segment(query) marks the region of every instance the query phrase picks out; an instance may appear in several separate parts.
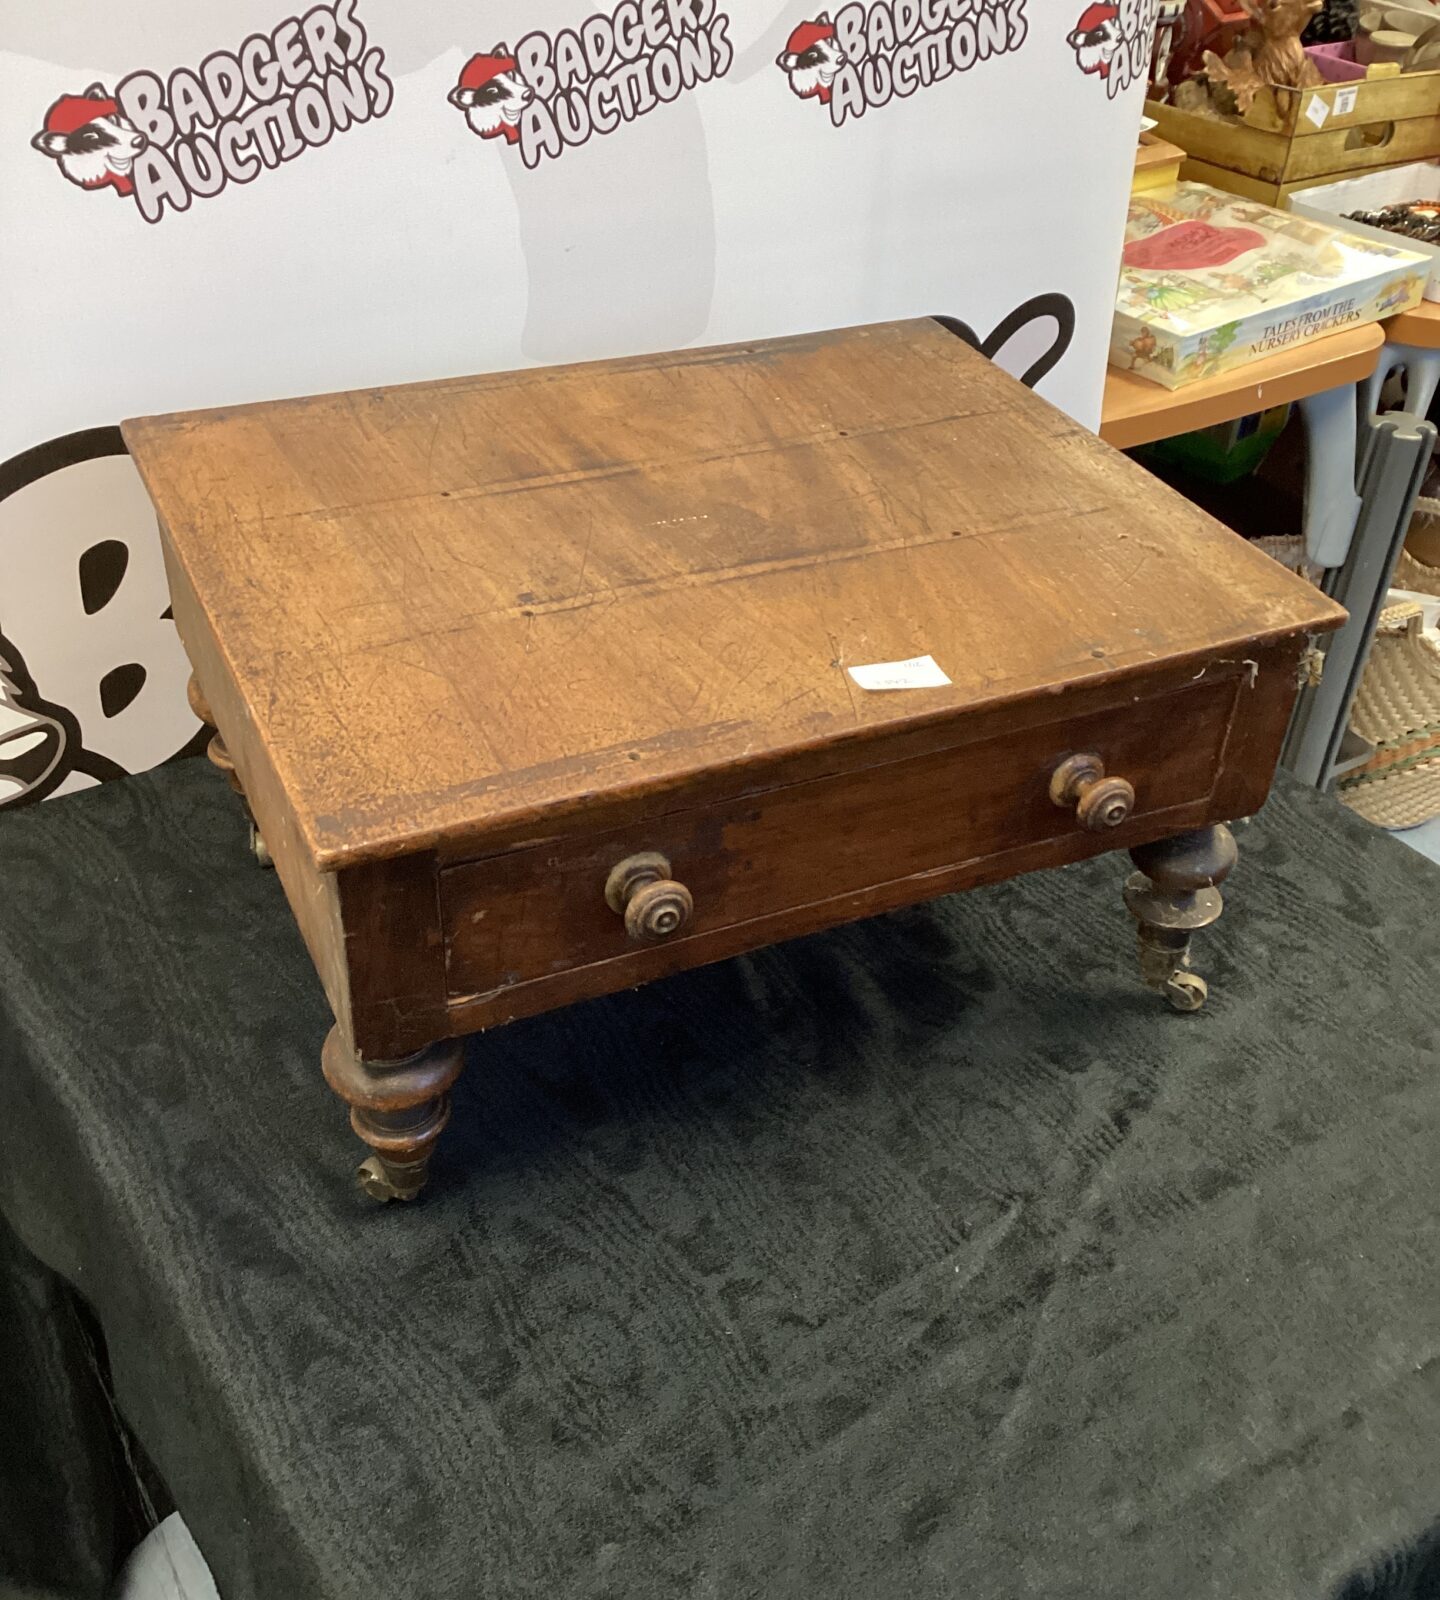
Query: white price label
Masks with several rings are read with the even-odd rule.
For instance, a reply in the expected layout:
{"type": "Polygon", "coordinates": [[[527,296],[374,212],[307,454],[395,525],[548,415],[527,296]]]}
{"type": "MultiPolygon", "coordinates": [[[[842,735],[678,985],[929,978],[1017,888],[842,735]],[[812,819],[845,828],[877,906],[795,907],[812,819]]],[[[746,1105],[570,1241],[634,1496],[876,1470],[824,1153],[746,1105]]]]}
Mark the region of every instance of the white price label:
{"type": "Polygon", "coordinates": [[[1350,115],[1355,109],[1358,98],[1358,86],[1351,85],[1337,90],[1335,95],[1333,110],[1337,116],[1350,115]]]}
{"type": "Polygon", "coordinates": [[[849,675],[860,688],[873,692],[949,686],[952,682],[930,655],[901,661],[848,668],[849,675]]]}
{"type": "Polygon", "coordinates": [[[1322,96],[1318,93],[1311,96],[1306,107],[1305,115],[1317,129],[1323,126],[1328,117],[1330,108],[1322,96]]]}

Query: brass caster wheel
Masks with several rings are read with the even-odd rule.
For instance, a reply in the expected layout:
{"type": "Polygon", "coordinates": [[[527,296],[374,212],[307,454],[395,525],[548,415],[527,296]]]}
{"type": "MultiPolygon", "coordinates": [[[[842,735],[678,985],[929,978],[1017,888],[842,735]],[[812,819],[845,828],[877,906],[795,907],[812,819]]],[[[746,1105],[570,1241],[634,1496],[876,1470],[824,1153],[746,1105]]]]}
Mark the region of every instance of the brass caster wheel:
{"type": "Polygon", "coordinates": [[[421,1190],[419,1183],[412,1187],[401,1187],[387,1171],[379,1156],[371,1156],[357,1168],[356,1181],[361,1190],[368,1198],[385,1204],[394,1200],[413,1201],[421,1190]]]}
{"type": "Polygon", "coordinates": [[[1197,1011],[1203,1007],[1208,996],[1208,986],[1204,978],[1193,972],[1182,971],[1174,973],[1167,982],[1163,991],[1170,1006],[1178,1012],[1189,1013],[1197,1011]]]}
{"type": "Polygon", "coordinates": [[[274,863],[267,845],[255,824],[250,823],[250,848],[259,865],[263,868],[273,868],[274,863]]]}

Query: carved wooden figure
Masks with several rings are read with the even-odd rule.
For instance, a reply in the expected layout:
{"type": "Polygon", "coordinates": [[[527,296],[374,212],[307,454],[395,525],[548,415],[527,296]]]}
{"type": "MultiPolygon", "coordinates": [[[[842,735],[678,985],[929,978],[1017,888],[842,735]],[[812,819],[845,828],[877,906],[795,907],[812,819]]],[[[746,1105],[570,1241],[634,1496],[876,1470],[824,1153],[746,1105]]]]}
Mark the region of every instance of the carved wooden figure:
{"type": "Polygon", "coordinates": [[[252,809],[336,1016],[322,1068],[369,1152],[359,1176],[367,1195],[410,1200],[420,1192],[461,1065],[460,1039],[507,1022],[869,914],[1112,849],[1130,849],[1143,874],[1126,893],[1140,927],[1144,978],[1182,1009],[1204,998],[1187,960],[1190,934],[1213,921],[1234,849],[1220,824],[1258,809],[1268,791],[1310,635],[1339,624],[1339,609],[988,363],[934,321],[922,320],[754,344],[132,421],[125,434],[159,512],[177,623],[196,672],[196,712],[220,731],[211,749],[252,809]],[[930,655],[949,682],[869,693],[847,669],[930,655]]]}
{"type": "Polygon", "coordinates": [[[1230,91],[1241,114],[1248,110],[1263,86],[1279,86],[1295,88],[1314,87],[1325,80],[1301,44],[1300,35],[1309,20],[1321,7],[1323,0],[1241,0],[1253,24],[1231,48],[1223,61],[1212,52],[1204,54],[1205,70],[1212,86],[1230,91]]]}

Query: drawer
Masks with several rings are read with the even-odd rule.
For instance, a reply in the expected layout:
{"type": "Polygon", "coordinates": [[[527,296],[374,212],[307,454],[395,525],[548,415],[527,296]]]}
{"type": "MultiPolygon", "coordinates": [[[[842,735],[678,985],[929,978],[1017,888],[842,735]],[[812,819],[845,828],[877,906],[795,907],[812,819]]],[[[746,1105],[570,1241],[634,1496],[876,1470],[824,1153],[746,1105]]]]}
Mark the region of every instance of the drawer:
{"type": "MultiPolygon", "coordinates": [[[[663,968],[684,966],[964,885],[945,880],[945,871],[1054,842],[1053,856],[1021,866],[1055,864],[1156,835],[1145,820],[1206,801],[1220,769],[1238,685],[1234,678],[1204,683],[1131,705],[754,794],[700,809],[680,810],[616,831],[571,837],[453,866],[440,872],[440,910],[452,1007],[597,964],[636,965],[636,983],[656,974],[655,943],[674,953],[663,968]],[[641,854],[659,855],[694,904],[680,932],[644,944],[631,938],[623,918],[607,901],[607,881],[619,863],[641,854]],[[1117,830],[1093,832],[1050,798],[1052,774],[1074,752],[1095,752],[1110,776],[1127,778],[1136,792],[1132,817],[1117,830]],[[884,885],[902,886],[872,906],[851,907],[856,896],[884,885]],[[756,923],[754,941],[717,934],[756,923]]],[[[651,932],[662,932],[675,896],[651,888],[633,916],[651,913],[651,932]]],[[[596,992],[624,985],[619,978],[592,986],[596,992]]]]}

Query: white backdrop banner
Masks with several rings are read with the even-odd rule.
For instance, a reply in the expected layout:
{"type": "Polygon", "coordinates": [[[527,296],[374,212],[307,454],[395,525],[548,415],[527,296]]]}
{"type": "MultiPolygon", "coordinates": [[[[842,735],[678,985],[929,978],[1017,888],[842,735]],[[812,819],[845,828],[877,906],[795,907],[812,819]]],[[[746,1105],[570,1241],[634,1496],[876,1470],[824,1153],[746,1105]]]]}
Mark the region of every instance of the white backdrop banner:
{"type": "Polygon", "coordinates": [[[935,313],[1083,422],[1096,423],[1155,0],[875,0],[813,12],[790,0],[340,0],[289,13],[284,0],[144,0],[127,7],[0,0],[0,738],[0,806],[68,790],[163,760],[194,740],[182,656],[167,617],[152,517],[112,429],[125,416],[777,335],[935,313]]]}

